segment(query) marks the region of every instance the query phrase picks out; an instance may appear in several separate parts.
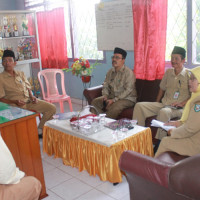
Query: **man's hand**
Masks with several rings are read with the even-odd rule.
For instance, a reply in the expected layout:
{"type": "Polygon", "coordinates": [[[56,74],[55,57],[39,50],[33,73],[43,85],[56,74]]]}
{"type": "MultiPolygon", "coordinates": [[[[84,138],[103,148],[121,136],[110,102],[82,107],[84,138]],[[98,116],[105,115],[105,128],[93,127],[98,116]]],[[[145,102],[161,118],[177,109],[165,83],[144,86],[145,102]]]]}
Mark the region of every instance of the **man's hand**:
{"type": "Polygon", "coordinates": [[[175,126],[176,128],[180,126],[181,124],[181,122],[179,121],[171,121],[167,122],[163,125],[170,126],[175,126]]]}
{"type": "Polygon", "coordinates": [[[15,100],[14,103],[18,106],[22,106],[26,104],[23,100],[15,100]]]}
{"type": "Polygon", "coordinates": [[[36,97],[34,96],[33,95],[32,91],[28,88],[27,87],[28,90],[30,99],[33,104],[36,104],[38,101],[36,97]]]}
{"type": "Polygon", "coordinates": [[[167,135],[170,136],[171,136],[171,131],[174,129],[170,129],[169,131],[168,129],[167,135]]]}
{"type": "Polygon", "coordinates": [[[107,101],[107,105],[106,109],[108,109],[110,105],[111,105],[115,102],[114,101],[113,99],[108,99],[107,101]]]}
{"type": "Polygon", "coordinates": [[[103,99],[103,101],[107,101],[107,96],[104,96],[103,99]]]}
{"type": "Polygon", "coordinates": [[[31,100],[33,104],[34,104],[38,103],[38,99],[34,96],[30,97],[31,100]]]}
{"type": "Polygon", "coordinates": [[[171,104],[171,106],[179,108],[183,108],[185,104],[182,103],[184,102],[179,103],[175,102],[171,104]]]}

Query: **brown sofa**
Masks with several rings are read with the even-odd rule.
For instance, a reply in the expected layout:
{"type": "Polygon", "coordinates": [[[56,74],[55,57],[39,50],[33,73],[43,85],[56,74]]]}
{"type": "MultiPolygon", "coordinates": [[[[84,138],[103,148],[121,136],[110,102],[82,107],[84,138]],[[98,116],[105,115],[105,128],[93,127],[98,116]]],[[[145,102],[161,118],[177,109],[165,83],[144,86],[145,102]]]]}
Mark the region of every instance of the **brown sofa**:
{"type": "MultiPolygon", "coordinates": [[[[146,80],[136,79],[136,84],[137,96],[137,102],[143,102],[145,101],[152,102],[156,101],[156,99],[159,89],[159,85],[161,80],[157,80],[151,81],[146,80]]],[[[98,85],[100,86],[97,86],[85,89],[83,92],[84,95],[90,106],[93,99],[98,97],[102,95],[102,85],[98,85]]],[[[132,119],[134,106],[133,108],[124,109],[120,115],[119,114],[118,119],[125,118],[132,119]]],[[[154,144],[158,141],[155,138],[156,130],[158,130],[154,127],[152,127],[152,134],[153,142],[154,144]]],[[[153,118],[148,119],[148,117],[146,121],[148,127],[151,120],[153,118]]]]}
{"type": "Polygon", "coordinates": [[[200,169],[199,165],[200,161],[200,154],[191,157],[181,156],[175,153],[171,152],[166,152],[162,154],[156,158],[149,157],[132,151],[125,151],[121,156],[119,163],[120,169],[125,172],[127,180],[129,184],[130,195],[130,199],[133,200],[187,200],[191,199],[195,200],[200,199],[200,169]]]}

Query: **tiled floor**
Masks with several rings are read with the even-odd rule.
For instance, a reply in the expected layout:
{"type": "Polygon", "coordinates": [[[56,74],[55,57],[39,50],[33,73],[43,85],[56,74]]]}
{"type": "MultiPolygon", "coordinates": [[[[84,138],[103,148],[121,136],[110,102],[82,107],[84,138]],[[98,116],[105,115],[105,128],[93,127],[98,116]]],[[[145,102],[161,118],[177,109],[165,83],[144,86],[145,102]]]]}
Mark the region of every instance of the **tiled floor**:
{"type": "MultiPolygon", "coordinates": [[[[47,200],[128,200],[130,199],[129,195],[129,191],[128,184],[124,176],[123,178],[123,182],[115,186],[109,182],[104,182],[100,180],[98,176],[94,177],[89,175],[86,171],[79,172],[77,168],[71,168],[73,167],[63,165],[62,160],[58,158],[50,157],[46,154],[42,152],[42,140],[40,140],[41,151],[45,181],[47,192],[49,196],[44,199],[47,200]]],[[[82,109],[82,105],[73,103],[73,107],[74,111],[78,111],[82,109]]],[[[68,108],[68,105],[65,105],[65,109],[68,108]]],[[[65,110],[66,113],[69,110],[65,110]]],[[[58,110],[59,113],[59,107],[58,110]]]]}

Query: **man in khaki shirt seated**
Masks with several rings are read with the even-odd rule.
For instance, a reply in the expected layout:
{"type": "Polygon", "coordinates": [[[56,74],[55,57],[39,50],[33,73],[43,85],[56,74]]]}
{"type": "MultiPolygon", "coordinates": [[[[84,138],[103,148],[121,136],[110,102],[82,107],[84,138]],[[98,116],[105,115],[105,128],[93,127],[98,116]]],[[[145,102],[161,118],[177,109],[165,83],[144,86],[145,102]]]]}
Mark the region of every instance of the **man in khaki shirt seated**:
{"type": "Polygon", "coordinates": [[[137,95],[135,85],[136,78],[132,70],[126,66],[125,65],[125,60],[127,53],[125,50],[116,47],[114,50],[114,54],[112,57],[112,65],[113,67],[109,70],[107,74],[103,85],[102,96],[97,98],[92,101],[92,105],[96,108],[99,113],[103,113],[105,112],[107,117],[110,118],[116,119],[121,112],[125,109],[131,107],[133,107],[136,101],[137,95]]]}
{"type": "MultiPolygon", "coordinates": [[[[166,122],[173,118],[178,117],[180,118],[182,114],[183,108],[187,101],[190,97],[189,86],[189,78],[188,71],[183,65],[185,61],[186,52],[184,48],[179,47],[175,46],[172,52],[171,59],[171,63],[173,68],[171,68],[166,71],[160,84],[160,88],[159,92],[157,96],[156,102],[140,102],[135,105],[133,115],[133,119],[137,119],[140,126],[145,126],[145,118],[156,115],[159,121],[166,122]]],[[[155,137],[160,140],[165,136],[167,136],[167,132],[159,128],[155,137]]]]}
{"type": "Polygon", "coordinates": [[[0,102],[2,102],[18,107],[29,110],[33,110],[35,111],[43,114],[42,118],[38,127],[40,133],[42,133],[42,129],[46,121],[52,119],[52,116],[56,113],[56,109],[55,105],[52,104],[42,100],[37,99],[36,97],[32,95],[31,86],[26,77],[25,76],[24,72],[13,70],[16,65],[15,56],[13,51],[9,50],[5,50],[2,59],[2,64],[4,68],[4,70],[0,75],[0,102]]]}

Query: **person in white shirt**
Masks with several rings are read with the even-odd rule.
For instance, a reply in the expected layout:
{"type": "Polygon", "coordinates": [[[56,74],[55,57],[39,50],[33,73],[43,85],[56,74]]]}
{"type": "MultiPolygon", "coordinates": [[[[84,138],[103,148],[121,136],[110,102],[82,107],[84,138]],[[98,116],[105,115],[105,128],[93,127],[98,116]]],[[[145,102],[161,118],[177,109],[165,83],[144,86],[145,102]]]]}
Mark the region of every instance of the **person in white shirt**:
{"type": "Polygon", "coordinates": [[[16,166],[15,162],[11,153],[0,135],[0,162],[1,160],[0,169],[0,200],[38,200],[41,192],[41,182],[34,177],[30,176],[25,176],[25,173],[19,170],[16,166]]]}

